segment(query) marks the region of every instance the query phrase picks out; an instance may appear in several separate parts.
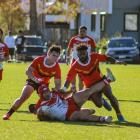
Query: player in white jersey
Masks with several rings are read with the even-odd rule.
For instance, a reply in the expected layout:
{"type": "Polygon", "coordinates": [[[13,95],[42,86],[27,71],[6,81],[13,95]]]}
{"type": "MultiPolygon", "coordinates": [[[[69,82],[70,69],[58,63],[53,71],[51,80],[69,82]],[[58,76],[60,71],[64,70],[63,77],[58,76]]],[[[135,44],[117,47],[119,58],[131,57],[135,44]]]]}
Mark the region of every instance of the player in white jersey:
{"type": "Polygon", "coordinates": [[[100,91],[104,87],[106,83],[103,81],[100,82],[93,86],[84,90],[82,90],[74,94],[70,97],[66,98],[62,95],[64,95],[61,91],[50,91],[48,87],[46,85],[42,85],[39,89],[39,94],[42,100],[38,108],[37,113],[38,119],[42,121],[49,120],[53,120],[66,121],[64,120],[73,121],[86,121],[105,122],[110,122],[112,121],[112,117],[110,116],[99,116],[93,115],[95,112],[95,110],[91,109],[83,109],[81,108],[83,104],[87,101],[90,96],[96,92],[100,91]],[[86,95],[85,93],[86,91],[86,95]]]}
{"type": "Polygon", "coordinates": [[[7,61],[9,58],[9,50],[6,44],[5,43],[4,44],[2,40],[3,32],[1,28],[0,29],[0,82],[2,80],[3,66],[3,61],[7,61]]]}

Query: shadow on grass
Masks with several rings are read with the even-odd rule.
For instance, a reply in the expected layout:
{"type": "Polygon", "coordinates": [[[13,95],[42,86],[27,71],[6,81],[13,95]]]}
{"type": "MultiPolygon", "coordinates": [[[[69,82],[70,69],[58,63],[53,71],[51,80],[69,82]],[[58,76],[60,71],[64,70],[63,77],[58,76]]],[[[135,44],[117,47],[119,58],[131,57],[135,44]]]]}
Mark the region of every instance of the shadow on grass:
{"type": "Polygon", "coordinates": [[[122,99],[118,100],[118,101],[123,102],[131,102],[140,103],[140,101],[138,100],[120,100],[122,99]]]}
{"type": "Polygon", "coordinates": [[[51,123],[49,124],[54,123],[52,124],[58,123],[56,124],[61,123],[68,125],[76,125],[79,126],[77,125],[84,126],[91,126],[106,127],[118,127],[120,126],[115,126],[111,124],[113,123],[104,123],[90,122],[76,121],[77,122],[73,121],[46,121],[32,120],[19,120],[17,121],[26,122],[30,122],[45,123],[51,123]]]}
{"type": "Polygon", "coordinates": [[[93,126],[97,127],[95,126],[100,127],[109,127],[116,128],[114,127],[121,128],[124,126],[131,127],[135,127],[140,128],[140,123],[130,122],[120,123],[117,121],[110,123],[102,123],[94,122],[90,122],[76,121],[77,122],[73,121],[45,121],[31,120],[20,120],[18,121],[33,122],[37,122],[41,123],[39,122],[43,123],[47,122],[45,123],[54,123],[52,124],[57,123],[62,123],[68,125],[75,125],[79,126],[77,125],[84,126],[93,126]]]}
{"type": "MultiPolygon", "coordinates": [[[[43,123],[47,122],[45,123],[54,123],[52,124],[57,123],[62,123],[68,125],[75,125],[79,126],[77,125],[84,126],[92,126],[105,127],[109,127],[116,128],[114,127],[120,128],[124,127],[122,126],[133,127],[140,128],[140,123],[132,122],[127,122],[129,121],[121,123],[117,121],[115,121],[111,123],[106,123],[92,122],[77,121],[46,121],[32,120],[18,120],[16,121],[27,122],[32,122],[43,123]]],[[[27,112],[25,113],[33,115],[31,113],[27,112]]]]}
{"type": "Polygon", "coordinates": [[[116,121],[111,124],[114,124],[120,126],[135,127],[140,128],[140,123],[133,122],[129,122],[129,121],[122,123],[118,123],[120,122],[116,121]]]}
{"type": "MultiPolygon", "coordinates": [[[[17,113],[21,113],[32,114],[28,111],[22,110],[18,110],[18,111],[15,112],[17,113]]],[[[0,111],[9,111],[9,109],[0,109],[0,111]]]]}

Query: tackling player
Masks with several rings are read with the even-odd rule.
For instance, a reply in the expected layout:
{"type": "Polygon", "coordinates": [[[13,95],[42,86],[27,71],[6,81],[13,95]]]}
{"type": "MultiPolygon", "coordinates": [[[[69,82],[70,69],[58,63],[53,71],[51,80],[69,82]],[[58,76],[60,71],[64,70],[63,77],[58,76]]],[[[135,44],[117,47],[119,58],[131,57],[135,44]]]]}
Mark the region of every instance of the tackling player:
{"type": "MultiPolygon", "coordinates": [[[[71,39],[68,45],[67,54],[67,58],[70,58],[71,51],[72,53],[72,58],[71,65],[73,64],[78,57],[77,54],[77,46],[80,44],[85,44],[88,48],[88,53],[89,55],[92,51],[96,51],[95,50],[96,45],[94,40],[89,36],[87,34],[87,27],[85,26],[80,26],[79,30],[79,34],[71,38],[71,39]]],[[[79,76],[79,90],[82,90],[83,88],[83,83],[80,78],[79,76]]],[[[72,85],[72,89],[75,90],[76,90],[76,79],[73,79],[72,85]]]]}
{"type": "MultiPolygon", "coordinates": [[[[89,88],[90,87],[103,79],[105,79],[101,72],[100,71],[99,66],[99,62],[107,62],[119,64],[125,64],[125,62],[121,62],[116,60],[113,58],[108,56],[95,53],[93,53],[90,55],[88,55],[87,48],[88,50],[87,46],[82,46],[84,45],[77,47],[78,54],[78,58],[80,58],[76,60],[71,67],[67,75],[66,81],[65,81],[63,89],[65,92],[67,88],[68,88],[70,83],[76,75],[77,74],[79,75],[85,86],[89,88]]],[[[124,121],[124,119],[121,112],[119,108],[118,102],[114,95],[112,93],[111,87],[108,83],[103,89],[102,91],[109,100],[110,100],[111,104],[115,110],[119,121],[124,121]]],[[[102,97],[101,93],[97,93],[90,97],[90,99],[94,102],[96,106],[101,107],[102,105],[102,97]]]]}
{"type": "Polygon", "coordinates": [[[48,84],[49,84],[50,79],[53,77],[54,79],[55,88],[56,90],[60,89],[61,85],[61,72],[60,67],[57,61],[60,55],[60,47],[55,46],[51,46],[53,47],[50,47],[47,53],[47,55],[42,56],[35,58],[28,68],[26,72],[26,74],[28,77],[27,82],[26,80],[26,85],[24,86],[20,97],[16,99],[9,111],[8,111],[6,115],[3,116],[4,121],[5,120],[8,120],[11,115],[28,99],[35,90],[37,91],[39,86],[43,83],[48,84]]]}

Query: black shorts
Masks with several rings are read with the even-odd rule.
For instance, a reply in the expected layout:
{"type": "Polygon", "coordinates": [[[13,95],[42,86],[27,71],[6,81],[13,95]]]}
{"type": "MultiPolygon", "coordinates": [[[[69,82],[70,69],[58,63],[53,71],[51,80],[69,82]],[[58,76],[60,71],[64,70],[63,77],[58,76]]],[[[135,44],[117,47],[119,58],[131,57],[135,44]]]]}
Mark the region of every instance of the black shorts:
{"type": "Polygon", "coordinates": [[[17,48],[16,51],[17,54],[22,54],[24,47],[20,46],[15,47],[17,48]]]}
{"type": "Polygon", "coordinates": [[[9,53],[12,57],[14,55],[15,49],[16,48],[9,48],[9,53]]]}
{"type": "Polygon", "coordinates": [[[27,79],[26,81],[26,85],[29,85],[33,87],[34,89],[34,90],[38,91],[39,86],[41,85],[37,83],[36,83],[32,80],[31,79],[27,79]]]}

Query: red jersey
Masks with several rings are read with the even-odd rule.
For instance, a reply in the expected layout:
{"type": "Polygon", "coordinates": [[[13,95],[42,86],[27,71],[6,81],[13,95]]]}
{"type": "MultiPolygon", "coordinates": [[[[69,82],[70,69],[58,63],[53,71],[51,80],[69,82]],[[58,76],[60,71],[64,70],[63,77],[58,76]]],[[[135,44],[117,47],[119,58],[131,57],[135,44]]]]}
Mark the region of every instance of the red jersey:
{"type": "Polygon", "coordinates": [[[4,43],[0,43],[0,59],[2,59],[8,56],[9,54],[9,50],[6,44],[4,43]]]}
{"type": "Polygon", "coordinates": [[[66,81],[67,79],[70,83],[76,75],[77,74],[79,75],[85,86],[85,87],[89,87],[102,79],[103,76],[101,72],[100,71],[99,66],[99,62],[103,62],[107,60],[107,56],[105,55],[98,54],[96,53],[92,53],[89,57],[89,59],[87,63],[85,64],[81,63],[78,58],[75,62],[74,62],[69,71],[66,79],[66,81]]]}
{"type": "Polygon", "coordinates": [[[72,56],[75,60],[78,59],[77,52],[77,50],[76,49],[79,44],[83,45],[81,44],[83,44],[87,46],[88,47],[88,51],[89,55],[91,52],[91,48],[95,48],[96,46],[95,42],[91,37],[87,36],[83,38],[80,38],[78,34],[77,36],[72,37],[68,45],[69,46],[67,47],[72,49],[72,55],[74,56],[72,56]]]}
{"type": "MultiPolygon", "coordinates": [[[[9,55],[9,50],[6,44],[1,42],[0,43],[0,60],[5,58],[6,57],[10,56],[9,55]]],[[[2,63],[0,61],[0,69],[2,69],[2,63]]]]}
{"type": "Polygon", "coordinates": [[[43,78],[43,79],[45,83],[49,83],[49,80],[52,78],[50,77],[54,77],[54,79],[61,79],[61,72],[60,67],[57,61],[55,64],[54,64],[50,66],[45,64],[45,62],[47,58],[47,56],[39,56],[41,57],[36,57],[38,58],[34,59],[30,66],[34,68],[35,70],[33,73],[34,76],[38,78],[43,78]]]}

